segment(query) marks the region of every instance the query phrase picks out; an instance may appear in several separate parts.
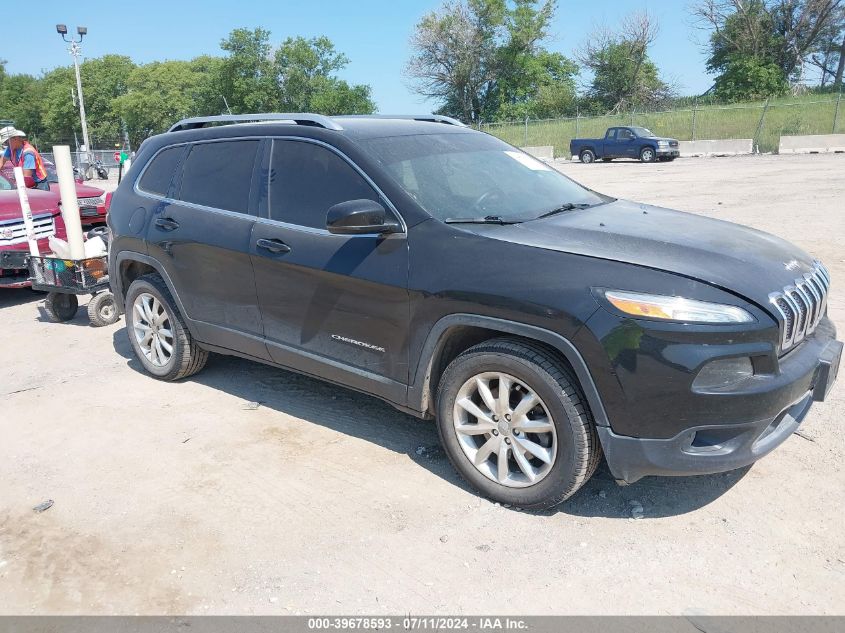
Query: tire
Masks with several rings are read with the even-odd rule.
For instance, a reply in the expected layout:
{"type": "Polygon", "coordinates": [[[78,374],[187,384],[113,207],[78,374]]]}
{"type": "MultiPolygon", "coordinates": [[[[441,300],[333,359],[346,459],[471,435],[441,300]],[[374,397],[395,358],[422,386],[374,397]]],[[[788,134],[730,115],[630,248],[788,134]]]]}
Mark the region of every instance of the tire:
{"type": "Polygon", "coordinates": [[[78,308],[78,300],[76,295],[63,293],[50,292],[45,299],[44,307],[50,319],[54,322],[64,322],[70,320],[76,315],[78,308]]]}
{"type": "Polygon", "coordinates": [[[192,375],[204,368],[208,358],[208,352],[200,347],[190,334],[171,294],[160,275],[153,273],[141,277],[132,282],[126,295],[126,331],[134,353],[147,372],[156,378],[167,381],[176,381],[192,375]]]}
{"type": "Polygon", "coordinates": [[[482,494],[496,501],[527,509],[549,508],[572,496],[594,473],[601,459],[602,452],[591,414],[576,380],[559,359],[540,345],[506,338],[485,341],[465,351],[450,363],[439,382],[436,402],[438,431],[445,451],[456,470],[482,494]],[[503,379],[512,381],[506,405],[500,406],[499,389],[503,379]],[[533,394],[539,402],[520,417],[519,406],[533,394]],[[478,381],[487,385],[487,395],[497,408],[490,408],[478,381]],[[503,444],[507,470],[499,468],[503,444]],[[467,411],[463,406],[474,407],[484,418],[467,411]],[[504,412],[509,410],[514,416],[503,423],[504,412]],[[538,433],[529,432],[526,428],[539,429],[538,433]],[[523,452],[521,463],[516,450],[523,452]]]}
{"type": "Polygon", "coordinates": [[[645,163],[650,163],[655,162],[657,157],[654,148],[650,147],[644,147],[640,153],[640,160],[645,163]]]}
{"type": "Polygon", "coordinates": [[[594,162],[596,157],[594,152],[589,149],[585,149],[580,152],[579,156],[582,163],[589,164],[594,162]]]}
{"type": "Polygon", "coordinates": [[[90,323],[95,327],[101,327],[113,324],[119,320],[119,312],[112,292],[102,292],[93,296],[87,305],[87,311],[90,323]]]}

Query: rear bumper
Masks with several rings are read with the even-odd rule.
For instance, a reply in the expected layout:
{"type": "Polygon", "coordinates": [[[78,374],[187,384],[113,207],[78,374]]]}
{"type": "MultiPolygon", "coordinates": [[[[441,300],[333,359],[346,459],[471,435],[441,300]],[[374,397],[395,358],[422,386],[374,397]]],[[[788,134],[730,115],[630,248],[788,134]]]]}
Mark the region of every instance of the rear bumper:
{"type": "Polygon", "coordinates": [[[752,464],[775,449],[793,434],[807,414],[813,402],[824,400],[837,376],[843,344],[835,340],[828,340],[811,369],[797,360],[783,363],[778,381],[788,383],[782,386],[783,393],[799,393],[798,397],[788,401],[776,415],[759,420],[736,424],[719,424],[717,419],[713,424],[688,428],[669,439],[639,438],[617,435],[608,427],[596,427],[610,470],[618,481],[632,483],[647,475],[676,476],[710,474],[728,471],[752,464]]]}

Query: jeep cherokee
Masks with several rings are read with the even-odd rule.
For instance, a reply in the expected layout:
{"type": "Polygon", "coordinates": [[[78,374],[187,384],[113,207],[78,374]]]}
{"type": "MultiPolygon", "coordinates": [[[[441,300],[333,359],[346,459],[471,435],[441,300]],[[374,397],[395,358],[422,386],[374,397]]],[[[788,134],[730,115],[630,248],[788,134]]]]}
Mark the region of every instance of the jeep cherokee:
{"type": "Polygon", "coordinates": [[[526,508],[549,507],[569,497],[593,474],[603,455],[618,482],[634,482],[644,476],[716,473],[750,464],[784,442],[800,425],[812,403],[824,399],[835,379],[842,348],[826,310],[830,278],[825,266],[788,242],[750,228],[690,214],[614,199],[587,189],[516,148],[444,117],[327,117],[308,113],[191,118],[144,142],[134,166],[112,198],[110,276],[132,348],[147,372],[163,380],[179,380],[202,370],[209,352],[235,355],[308,374],[381,398],[408,413],[437,420],[441,441],[453,465],[474,487],[495,500],[526,508]]]}

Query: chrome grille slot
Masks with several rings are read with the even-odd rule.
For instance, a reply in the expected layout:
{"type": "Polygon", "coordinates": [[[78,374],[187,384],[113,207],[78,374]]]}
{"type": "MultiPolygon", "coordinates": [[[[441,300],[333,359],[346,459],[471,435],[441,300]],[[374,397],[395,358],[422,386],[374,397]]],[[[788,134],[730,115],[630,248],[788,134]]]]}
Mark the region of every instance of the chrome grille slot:
{"type": "Polygon", "coordinates": [[[830,276],[827,270],[820,262],[816,261],[812,272],[805,274],[802,278],[796,279],[794,285],[787,286],[781,291],[769,294],[770,302],[780,318],[781,334],[781,351],[785,351],[796,345],[813,332],[826,313],[828,292],[830,285],[830,276]]]}
{"type": "MultiPolygon", "coordinates": [[[[6,246],[24,243],[28,242],[26,228],[22,217],[19,221],[18,219],[0,222],[0,246],[6,246]]],[[[50,215],[33,216],[33,225],[36,239],[41,240],[55,234],[54,218],[50,215]]]]}

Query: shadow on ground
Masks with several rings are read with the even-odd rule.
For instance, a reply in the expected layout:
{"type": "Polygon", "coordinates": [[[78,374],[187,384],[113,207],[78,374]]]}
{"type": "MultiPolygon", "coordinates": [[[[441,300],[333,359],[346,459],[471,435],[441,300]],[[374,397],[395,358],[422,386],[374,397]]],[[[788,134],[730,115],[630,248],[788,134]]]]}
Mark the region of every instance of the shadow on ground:
{"type": "MultiPolygon", "coordinates": [[[[414,462],[470,494],[478,494],[456,474],[440,446],[435,422],[416,419],[375,398],[292,372],[238,358],[212,354],[205,369],[188,380],[221,390],[247,402],[259,402],[260,406],[312,422],[341,433],[368,441],[395,452],[406,455],[414,462]]],[[[716,475],[672,478],[646,478],[630,486],[619,487],[603,462],[595,474],[572,498],[555,508],[537,513],[543,515],[565,514],[575,516],[629,519],[638,505],[643,506],[643,520],[681,515],[701,508],[723,495],[748,472],[749,468],[716,475]]],[[[129,367],[147,375],[131,349],[124,327],[113,332],[114,350],[126,359],[129,367]]]]}
{"type": "Polygon", "coordinates": [[[28,303],[34,304],[39,301],[43,300],[44,294],[37,293],[28,288],[16,288],[14,289],[0,289],[0,309],[9,308],[28,303]]]}

